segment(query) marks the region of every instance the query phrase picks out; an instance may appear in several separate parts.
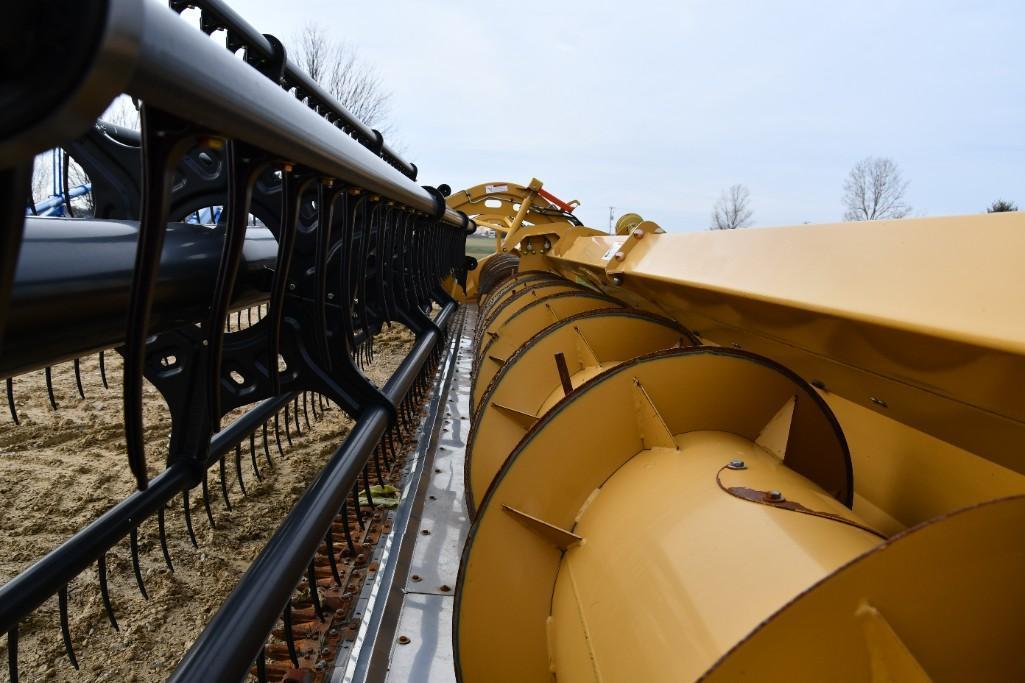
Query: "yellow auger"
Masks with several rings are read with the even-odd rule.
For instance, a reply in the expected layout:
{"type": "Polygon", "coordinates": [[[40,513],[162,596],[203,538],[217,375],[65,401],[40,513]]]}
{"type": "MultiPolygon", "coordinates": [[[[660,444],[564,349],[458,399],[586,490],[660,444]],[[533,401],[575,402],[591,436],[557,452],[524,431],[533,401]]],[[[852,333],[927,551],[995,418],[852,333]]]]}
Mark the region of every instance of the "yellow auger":
{"type": "Polygon", "coordinates": [[[466,289],[479,292],[470,401],[472,427],[466,449],[466,501],[473,521],[460,568],[454,628],[457,675],[464,681],[847,681],[1024,680],[1025,662],[1018,643],[1025,628],[1025,449],[1025,275],[1016,260],[1025,252],[1025,217],[1013,214],[672,235],[634,214],[622,218],[613,235],[583,227],[538,182],[487,184],[450,197],[450,207],[472,213],[473,204],[489,207],[474,218],[497,233],[499,254],[484,260],[466,289]]]}

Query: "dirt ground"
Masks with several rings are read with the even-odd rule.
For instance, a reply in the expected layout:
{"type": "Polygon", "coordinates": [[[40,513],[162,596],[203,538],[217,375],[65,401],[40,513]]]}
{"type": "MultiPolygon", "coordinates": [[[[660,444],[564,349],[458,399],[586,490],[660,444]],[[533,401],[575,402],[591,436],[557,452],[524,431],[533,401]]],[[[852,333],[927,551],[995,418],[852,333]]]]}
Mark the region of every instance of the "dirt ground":
{"type": "MultiPolygon", "coordinates": [[[[227,510],[221,497],[218,467],[210,469],[210,489],[216,530],[209,525],[198,487],[190,496],[192,520],[200,548],[192,548],[185,529],[180,496],[170,502],[167,513],[167,536],[175,572],[169,572],[161,553],[155,517],[140,525],[141,565],[150,600],[144,600],[136,586],[126,537],[107,557],[109,588],[120,631],[113,631],[103,608],[95,564],[69,584],[70,627],[80,671],[73,670],[63,648],[55,596],[21,623],[18,653],[21,681],[159,681],[165,679],[350,428],[352,422],[334,406],[318,422],[309,410],[310,431],[302,419],[303,436],[293,435],[294,446],[289,447],[282,431],[285,459],[279,457],[270,438],[274,468],[268,466],[257,436],[257,453],[262,482],[255,478],[246,442],[243,447],[243,477],[248,495],[243,497],[236,480],[233,458],[229,458],[227,473],[232,511],[227,510]]],[[[135,490],[125,454],[121,414],[120,359],[114,351],[105,354],[110,390],[102,388],[96,355],[80,361],[86,399],[78,398],[71,362],[54,367],[53,378],[58,411],[50,410],[42,371],[14,378],[14,392],[21,425],[15,427],[3,402],[0,431],[0,584],[5,582],[135,490]]],[[[366,374],[382,385],[411,347],[412,335],[397,326],[375,338],[376,359],[366,374]]],[[[148,460],[154,475],[163,462],[170,422],[158,393],[147,385],[146,415],[148,460]]],[[[7,635],[0,635],[0,681],[7,682],[7,635]]]]}

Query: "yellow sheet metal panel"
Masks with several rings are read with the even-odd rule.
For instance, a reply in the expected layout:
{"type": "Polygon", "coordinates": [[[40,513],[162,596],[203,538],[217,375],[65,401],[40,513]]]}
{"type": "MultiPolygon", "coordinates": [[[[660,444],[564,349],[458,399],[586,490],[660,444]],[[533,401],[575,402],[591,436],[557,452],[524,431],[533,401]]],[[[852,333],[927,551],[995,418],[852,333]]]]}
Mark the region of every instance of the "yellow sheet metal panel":
{"type": "Polygon", "coordinates": [[[496,331],[513,315],[524,307],[553,294],[568,291],[581,291],[580,286],[560,278],[556,281],[536,281],[528,282],[512,290],[499,301],[482,312],[478,325],[478,338],[483,334],[489,331],[496,331]]]}
{"type": "MultiPolygon", "coordinates": [[[[552,409],[508,459],[488,493],[474,522],[461,564],[456,621],[457,660],[464,681],[526,681],[549,680],[549,635],[554,638],[558,623],[547,626],[562,552],[505,507],[513,508],[561,529],[572,530],[601,496],[591,497],[626,463],[644,449],[644,431],[650,424],[637,411],[637,382],[641,383],[670,433],[717,432],[735,435],[724,441],[720,459],[725,464],[738,455],[733,438],[757,441],[766,427],[791,399],[819,411],[818,423],[808,415],[794,415],[784,461],[805,462],[799,450],[836,463],[832,471],[844,476],[848,462],[843,441],[823,404],[810,397],[812,390],[770,363],[735,352],[700,348],[665,352],[624,363],[588,383],[552,409]]],[[[827,510],[853,521],[855,515],[837,503],[850,488],[850,482],[834,482],[827,476],[828,491],[806,483],[803,491],[788,483],[795,500],[812,510],[827,510]]],[[[866,533],[837,520],[816,518],[807,513],[773,509],[767,511],[810,519],[795,523],[838,528],[839,538],[866,533]]],[[[624,561],[643,562],[644,555],[628,535],[622,538],[624,561]]],[[[709,484],[730,503],[760,508],[763,504],[741,499],[721,489],[713,478],[709,484]]],[[[664,596],[660,609],[671,607],[686,596],[679,593],[664,596]]],[[[646,495],[674,497],[663,482],[646,495]]],[[[832,470],[828,468],[811,472],[818,477],[832,470]]],[[[634,498],[632,504],[643,507],[643,500],[634,498]]],[[[643,611],[630,618],[644,620],[643,611]]]]}
{"type": "Polygon", "coordinates": [[[1025,475],[1000,466],[920,431],[909,428],[885,416],[827,392],[825,398],[842,426],[851,451],[860,503],[856,500],[855,510],[878,527],[892,533],[958,509],[996,498],[1025,493],[1025,475]]]}
{"type": "Polygon", "coordinates": [[[533,423],[522,419],[520,413],[541,418],[564,394],[554,356],[563,353],[573,388],[579,386],[592,377],[624,360],[677,345],[691,345],[693,341],[685,331],[669,320],[630,310],[608,309],[581,313],[551,325],[538,332],[499,367],[484,389],[478,387],[490,377],[485,365],[477,375],[473,394],[481,396],[478,404],[471,403],[474,420],[466,451],[466,502],[471,514],[509,454],[533,423]]]}
{"type": "MultiPolygon", "coordinates": [[[[1025,471],[1020,452],[1008,453],[1009,446],[1025,437],[1025,402],[1017,388],[1025,382],[1025,315],[1025,270],[1019,267],[1017,254],[1025,252],[1025,216],[1018,213],[676,235],[648,235],[621,264],[621,287],[654,302],[671,316],[717,343],[741,345],[779,360],[807,378],[823,380],[831,391],[859,404],[885,412],[894,419],[1019,471],[1025,471]]],[[[593,253],[610,238],[590,238],[584,250],[573,244],[551,260],[570,273],[600,265],[593,253]]]]}
{"type": "Polygon", "coordinates": [[[1025,581],[1025,554],[1021,549],[1021,531],[1025,526],[1025,498],[1019,496],[983,503],[921,525],[880,546],[796,598],[726,655],[704,680],[713,683],[753,680],[784,683],[819,680],[860,682],[870,680],[911,680],[903,674],[910,667],[909,656],[932,681],[1025,681],[1025,660],[1021,647],[1021,634],[1025,632],[1025,581]]]}
{"type": "Polygon", "coordinates": [[[602,487],[572,530],[586,540],[566,551],[555,587],[552,616],[555,670],[558,681],[694,681],[762,621],[808,587],[880,542],[880,538],[856,527],[821,518],[755,503],[726,494],[717,483],[783,492],[786,498],[810,508],[852,518],[850,511],[749,440],[720,432],[694,432],[678,437],[679,450],[659,449],[644,451],[623,465],[602,487]],[[722,470],[731,459],[743,459],[746,470],[722,470]],[[582,640],[588,644],[588,659],[582,660],[574,642],[582,640]],[[572,644],[565,653],[560,646],[565,642],[572,644]]]}
{"type": "Polygon", "coordinates": [[[475,363],[479,363],[490,356],[504,361],[540,330],[553,323],[584,311],[612,308],[621,308],[622,304],[616,300],[596,292],[584,291],[573,291],[546,298],[528,305],[509,318],[499,329],[493,330],[482,338],[478,347],[473,349],[475,363]]]}

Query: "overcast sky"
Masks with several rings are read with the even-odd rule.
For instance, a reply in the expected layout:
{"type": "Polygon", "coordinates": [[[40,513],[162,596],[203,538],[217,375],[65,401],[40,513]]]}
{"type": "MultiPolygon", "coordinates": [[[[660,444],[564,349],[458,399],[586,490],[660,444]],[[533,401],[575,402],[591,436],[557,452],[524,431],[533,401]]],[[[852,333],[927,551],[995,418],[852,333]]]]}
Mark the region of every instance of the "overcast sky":
{"type": "Polygon", "coordinates": [[[423,182],[459,188],[497,179],[524,183],[537,176],[557,197],[582,201],[578,214],[589,226],[607,227],[609,208],[640,213],[671,231],[707,229],[713,204],[724,187],[741,182],[750,188],[756,226],[839,221],[843,180],[852,165],[865,156],[888,156],[898,163],[910,185],[907,198],[916,216],[977,213],[998,197],[1025,203],[1025,1],[765,1],[600,2],[595,0],[500,3],[465,1],[233,0],[232,5],[261,31],[289,40],[310,20],[356,48],[363,59],[374,66],[392,96],[390,119],[395,142],[420,169],[423,182]]]}

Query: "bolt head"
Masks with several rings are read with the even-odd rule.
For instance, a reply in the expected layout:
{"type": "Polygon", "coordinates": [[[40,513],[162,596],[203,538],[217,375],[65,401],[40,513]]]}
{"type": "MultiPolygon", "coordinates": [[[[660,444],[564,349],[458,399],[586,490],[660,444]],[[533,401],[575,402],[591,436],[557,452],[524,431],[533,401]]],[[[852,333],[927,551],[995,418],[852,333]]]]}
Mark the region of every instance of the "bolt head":
{"type": "Polygon", "coordinates": [[[290,291],[294,291],[296,289],[296,285],[293,283],[289,283],[288,288],[290,291]]]}
{"type": "Polygon", "coordinates": [[[633,238],[634,236],[636,239],[640,239],[644,237],[645,233],[642,229],[638,228],[637,228],[632,231],[633,238]]]}
{"type": "Polygon", "coordinates": [[[785,498],[781,492],[777,490],[771,490],[766,495],[766,499],[772,502],[781,502],[785,500],[785,498]]]}
{"type": "Polygon", "coordinates": [[[398,639],[398,643],[402,645],[405,645],[410,643],[411,641],[409,637],[404,635],[400,635],[398,639]]]}
{"type": "Polygon", "coordinates": [[[611,279],[612,284],[618,286],[622,285],[623,279],[621,275],[613,275],[611,279]]]}
{"type": "Polygon", "coordinates": [[[733,459],[727,464],[728,469],[735,470],[742,470],[747,469],[746,465],[744,461],[740,459],[733,459]]]}
{"type": "Polygon", "coordinates": [[[623,261],[625,258],[625,253],[621,251],[620,251],[615,254],[615,259],[619,261],[623,261]]]}

